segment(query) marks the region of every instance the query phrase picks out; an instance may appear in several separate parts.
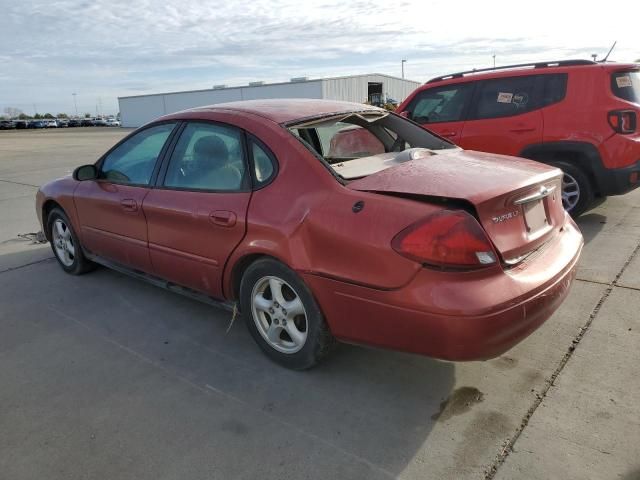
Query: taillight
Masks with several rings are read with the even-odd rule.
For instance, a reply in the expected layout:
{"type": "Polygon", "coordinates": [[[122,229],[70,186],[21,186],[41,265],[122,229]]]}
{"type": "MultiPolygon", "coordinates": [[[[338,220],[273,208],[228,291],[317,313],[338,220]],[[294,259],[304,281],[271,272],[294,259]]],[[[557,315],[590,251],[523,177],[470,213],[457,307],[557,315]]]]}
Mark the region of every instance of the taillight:
{"type": "Polygon", "coordinates": [[[496,255],[493,248],[484,231],[475,218],[464,211],[452,211],[446,210],[435,214],[405,229],[395,236],[392,242],[393,249],[403,256],[424,264],[446,268],[480,268],[496,263],[496,255]]]}
{"type": "Polygon", "coordinates": [[[620,110],[616,111],[612,111],[608,113],[608,120],[611,127],[618,133],[627,134],[634,133],[636,130],[637,121],[636,112],[631,110],[620,110]]]}

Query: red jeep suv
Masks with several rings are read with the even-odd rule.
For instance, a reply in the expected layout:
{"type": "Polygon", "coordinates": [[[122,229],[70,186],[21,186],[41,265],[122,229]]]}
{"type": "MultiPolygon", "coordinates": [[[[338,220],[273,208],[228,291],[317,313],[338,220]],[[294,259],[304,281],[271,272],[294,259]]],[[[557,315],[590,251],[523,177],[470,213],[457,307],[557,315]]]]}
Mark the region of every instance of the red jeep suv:
{"type": "Polygon", "coordinates": [[[412,93],[398,108],[398,112],[466,149],[483,151],[528,158],[559,167],[564,171],[562,199],[565,209],[575,216],[587,210],[597,197],[624,194],[640,185],[640,133],[637,120],[640,113],[640,64],[599,63],[586,60],[561,61],[515,65],[456,73],[432,79],[412,93]]]}

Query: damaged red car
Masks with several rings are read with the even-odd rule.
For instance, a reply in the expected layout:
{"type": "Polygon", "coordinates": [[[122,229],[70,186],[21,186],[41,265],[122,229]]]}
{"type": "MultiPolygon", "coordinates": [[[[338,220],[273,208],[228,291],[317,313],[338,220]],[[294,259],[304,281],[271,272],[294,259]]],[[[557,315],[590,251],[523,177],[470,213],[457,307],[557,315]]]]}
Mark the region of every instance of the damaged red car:
{"type": "Polygon", "coordinates": [[[352,103],[311,100],[267,100],[221,104],[167,115],[131,133],[93,164],[78,167],[71,176],[44,185],[37,194],[37,213],[58,262],[67,273],[80,274],[102,264],[188,296],[228,308],[238,306],[255,341],[270,358],[292,369],[313,367],[339,341],[371,345],[457,361],[497,357],[530,334],[552,315],[568,294],[583,244],[581,233],[562,207],[560,170],[534,161],[463,150],[403,117],[378,108],[352,103]]]}

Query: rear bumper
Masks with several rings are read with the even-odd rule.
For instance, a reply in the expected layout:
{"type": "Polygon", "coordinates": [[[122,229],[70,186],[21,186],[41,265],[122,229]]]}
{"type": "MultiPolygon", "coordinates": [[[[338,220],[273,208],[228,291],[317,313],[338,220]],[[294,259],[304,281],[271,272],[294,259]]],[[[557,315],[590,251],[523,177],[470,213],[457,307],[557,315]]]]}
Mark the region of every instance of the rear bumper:
{"type": "Polygon", "coordinates": [[[344,341],[365,344],[426,355],[431,357],[458,361],[481,360],[495,357],[505,352],[528,336],[553,314],[566,297],[576,274],[576,266],[583,244],[582,236],[570,219],[563,232],[540,252],[508,272],[497,267],[491,271],[458,273],[433,271],[424,269],[405,287],[392,291],[380,291],[309,274],[304,276],[319,302],[334,335],[344,341]]]}
{"type": "Polygon", "coordinates": [[[611,169],[604,169],[598,174],[599,194],[606,196],[619,195],[624,194],[640,186],[640,159],[634,164],[623,168],[611,169]]]}

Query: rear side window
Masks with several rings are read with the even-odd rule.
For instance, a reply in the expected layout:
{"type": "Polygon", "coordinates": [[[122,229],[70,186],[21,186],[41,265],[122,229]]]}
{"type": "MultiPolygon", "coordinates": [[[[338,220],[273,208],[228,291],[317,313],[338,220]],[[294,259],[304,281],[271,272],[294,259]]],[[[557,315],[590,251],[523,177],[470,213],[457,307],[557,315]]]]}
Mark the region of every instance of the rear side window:
{"type": "Polygon", "coordinates": [[[420,124],[459,121],[463,119],[467,107],[471,99],[473,84],[469,83],[444,86],[430,89],[419,92],[413,100],[409,109],[411,119],[420,124]]]}
{"type": "Polygon", "coordinates": [[[629,71],[625,72],[617,72],[612,74],[611,79],[611,87],[613,94],[617,97],[633,103],[640,103],[640,71],[629,71]]]}
{"type": "Polygon", "coordinates": [[[568,74],[551,74],[542,76],[544,84],[543,89],[543,97],[541,107],[547,106],[559,102],[563,100],[566,95],[568,74]]]}
{"type": "Polygon", "coordinates": [[[269,182],[276,172],[276,163],[273,154],[260,142],[254,138],[250,137],[250,149],[252,157],[254,169],[254,176],[257,188],[269,182]]]}
{"type": "Polygon", "coordinates": [[[193,122],[188,124],[181,134],[170,160],[163,186],[194,190],[233,191],[246,190],[245,179],[245,165],[241,133],[238,129],[224,125],[193,122]]]}
{"type": "Polygon", "coordinates": [[[517,115],[528,112],[537,108],[541,105],[537,76],[521,76],[486,80],[479,83],[477,92],[474,119],[483,119],[503,117],[517,115]]]}

